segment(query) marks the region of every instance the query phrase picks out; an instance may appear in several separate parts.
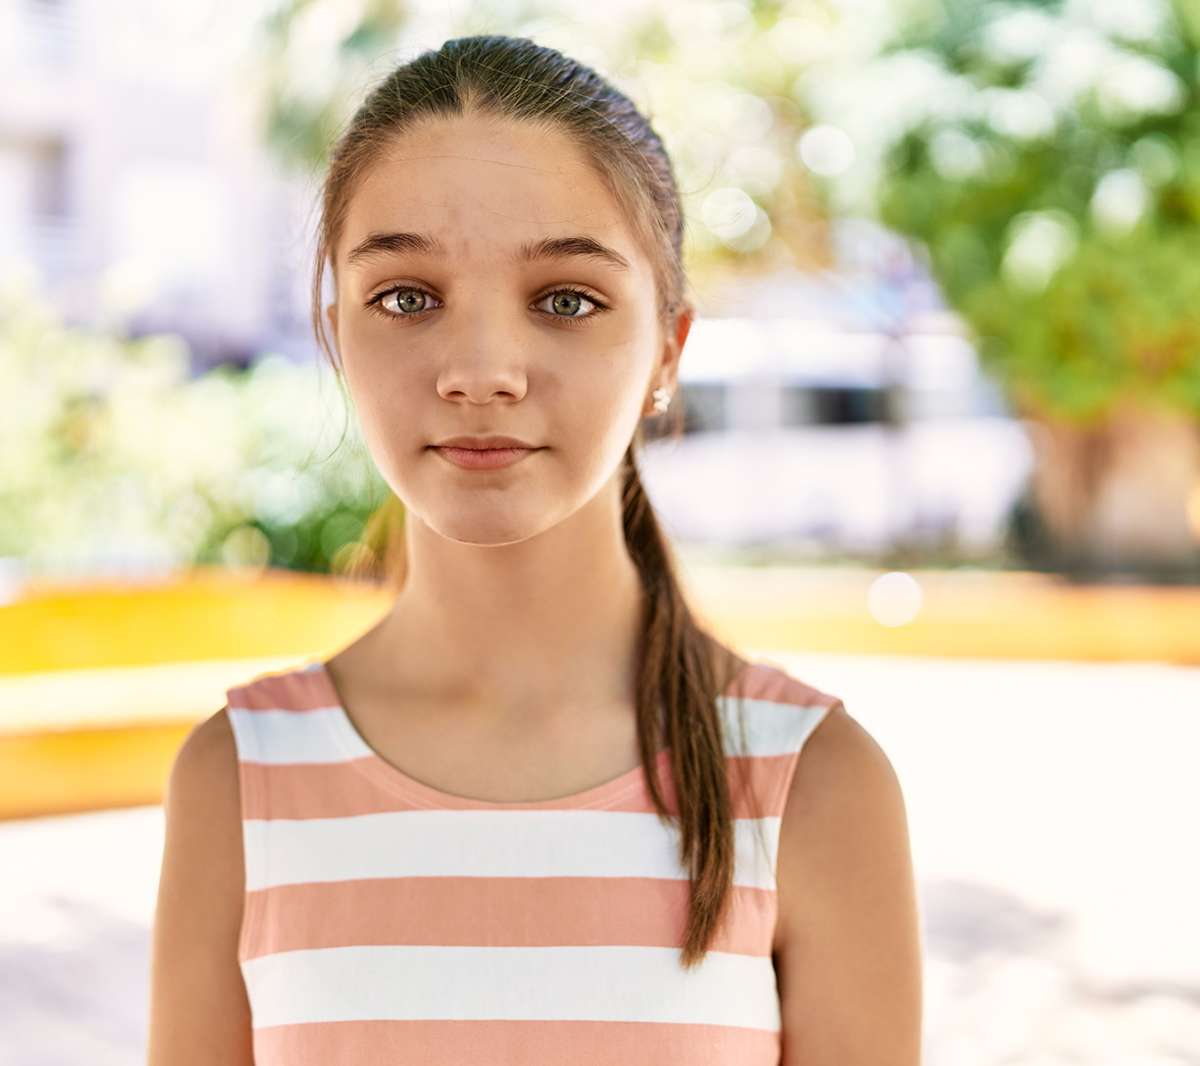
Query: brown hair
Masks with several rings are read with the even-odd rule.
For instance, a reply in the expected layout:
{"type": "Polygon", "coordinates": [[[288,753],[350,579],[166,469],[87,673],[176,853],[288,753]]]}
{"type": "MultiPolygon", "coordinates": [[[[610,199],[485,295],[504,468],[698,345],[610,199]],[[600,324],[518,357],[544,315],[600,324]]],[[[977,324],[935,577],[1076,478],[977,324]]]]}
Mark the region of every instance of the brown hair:
{"type": "MultiPolygon", "coordinates": [[[[327,256],[336,279],[336,250],[352,194],[369,169],[392,143],[420,121],[472,112],[530,122],[545,130],[563,132],[584,152],[618,202],[654,266],[659,326],[670,329],[684,300],[685,276],[682,260],[684,219],[671,163],[658,136],[632,102],[590,68],[530,39],[491,35],[456,38],[395,68],[370,92],[332,148],[323,186],[312,291],[314,331],[338,376],[341,370],[326,336],[322,311],[322,284],[327,256]]],[[[644,441],[641,421],[623,459],[623,525],[627,547],[639,570],[646,595],[636,698],[639,744],[652,798],[661,818],[668,816],[654,763],[662,729],[670,750],[681,834],[681,861],[690,878],[690,902],[681,960],[689,968],[701,961],[724,914],[734,877],[734,836],[722,724],[716,701],[736,675],[737,659],[700,626],[686,601],[671,553],[641,482],[635,454],[644,441]]],[[[358,570],[399,586],[405,575],[402,503],[391,495],[367,523],[363,553],[369,564],[358,570]]],[[[683,433],[678,404],[671,435],[683,433]]]]}

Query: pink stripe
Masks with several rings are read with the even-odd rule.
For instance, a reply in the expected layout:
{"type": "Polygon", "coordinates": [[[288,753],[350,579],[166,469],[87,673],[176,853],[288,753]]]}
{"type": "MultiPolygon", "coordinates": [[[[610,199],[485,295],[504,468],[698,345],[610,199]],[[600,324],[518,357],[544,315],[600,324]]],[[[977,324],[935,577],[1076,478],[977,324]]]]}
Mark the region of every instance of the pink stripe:
{"type": "MultiPolygon", "coordinates": [[[[247,892],[246,906],[253,909],[238,959],[297,949],[358,945],[523,946],[623,944],[637,946],[676,947],[684,941],[689,885],[686,880],[627,877],[562,877],[408,876],[291,884],[247,892]],[[274,914],[287,915],[286,924],[271,921],[274,914]]],[[[752,955],[769,954],[777,904],[774,890],[734,885],[727,919],[712,943],[713,950],[752,955]]]]}
{"type": "Polygon", "coordinates": [[[462,1066],[485,1063],[489,1066],[526,1066],[531,1063],[560,1063],[572,1066],[661,1066],[665,1063],[685,1063],[689,1066],[728,1066],[732,1063],[778,1063],[781,1055],[780,1032],[737,1027],[683,1023],[584,1021],[442,1020],[368,1021],[321,1022],[260,1028],[254,1031],[254,1053],[257,1066],[326,1066],[334,1062],[403,1063],[424,1066],[462,1066]]]}
{"type": "MultiPolygon", "coordinates": [[[[412,799],[401,793],[391,774],[377,775],[381,768],[375,755],[331,763],[271,764],[243,761],[240,766],[244,791],[243,817],[254,819],[278,818],[293,819],[340,817],[430,808],[428,801],[412,799]]],[[[771,756],[727,756],[734,818],[760,817],[760,810],[752,798],[760,795],[766,802],[780,793],[795,756],[789,753],[771,756]],[[746,774],[745,785],[738,784],[742,773],[746,774]]],[[[645,779],[637,778],[637,787],[620,793],[602,809],[614,811],[652,813],[654,808],[645,779]]],[[[660,782],[669,814],[678,812],[677,799],[668,760],[660,757],[660,782]]],[[[539,809],[576,809],[572,797],[539,805],[539,809]]],[[[507,804],[487,804],[488,809],[507,809],[507,804]]],[[[472,801],[463,801],[463,807],[472,808],[472,801]]],[[[523,809],[518,803],[511,809],[523,809]]]]}
{"type": "Polygon", "coordinates": [[[327,706],[337,701],[331,695],[321,670],[307,671],[300,667],[284,671],[258,675],[244,685],[230,687],[227,691],[231,706],[247,710],[268,710],[284,708],[297,711],[309,710],[327,706]]]}

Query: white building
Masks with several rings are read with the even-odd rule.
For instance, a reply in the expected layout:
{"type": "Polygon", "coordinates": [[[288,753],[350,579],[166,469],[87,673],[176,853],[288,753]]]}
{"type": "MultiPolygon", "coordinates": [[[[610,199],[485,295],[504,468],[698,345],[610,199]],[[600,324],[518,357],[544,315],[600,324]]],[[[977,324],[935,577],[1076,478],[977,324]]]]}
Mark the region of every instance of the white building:
{"type": "Polygon", "coordinates": [[[67,321],[118,324],[137,334],[163,328],[182,334],[194,347],[198,369],[220,359],[245,360],[267,347],[308,351],[307,235],[302,229],[312,197],[301,181],[283,176],[263,148],[256,102],[245,89],[244,44],[255,19],[245,5],[153,3],[148,0],[0,0],[0,274],[30,264],[41,274],[44,289],[67,321]]]}

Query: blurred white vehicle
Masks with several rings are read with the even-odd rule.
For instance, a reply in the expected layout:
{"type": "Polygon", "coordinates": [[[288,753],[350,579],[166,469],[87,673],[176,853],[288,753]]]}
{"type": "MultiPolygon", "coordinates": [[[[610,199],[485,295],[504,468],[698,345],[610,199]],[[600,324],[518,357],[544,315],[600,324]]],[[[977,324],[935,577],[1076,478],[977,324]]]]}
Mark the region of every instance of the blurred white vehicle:
{"type": "Polygon", "coordinates": [[[981,373],[971,344],[951,328],[912,333],[899,340],[882,334],[843,332],[822,321],[729,319],[697,319],[685,347],[680,377],[687,420],[684,438],[649,440],[644,461],[646,485],[670,533],[681,540],[744,547],[771,543],[803,548],[874,552],[900,542],[950,542],[967,553],[987,553],[1003,544],[1011,509],[1025,487],[1032,465],[1032,450],[1021,422],[1009,414],[997,387],[981,373]],[[889,385],[894,396],[889,422],[889,385]]]}

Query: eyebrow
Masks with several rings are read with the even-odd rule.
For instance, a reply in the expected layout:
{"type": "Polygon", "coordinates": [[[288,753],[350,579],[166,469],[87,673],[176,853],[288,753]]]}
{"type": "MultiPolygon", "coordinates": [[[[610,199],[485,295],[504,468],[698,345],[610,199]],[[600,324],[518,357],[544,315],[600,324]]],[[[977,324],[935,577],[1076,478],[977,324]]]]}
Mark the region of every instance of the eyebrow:
{"type": "MultiPolygon", "coordinates": [[[[589,236],[577,235],[528,241],[517,247],[512,258],[514,262],[532,262],[537,260],[576,257],[596,260],[618,270],[626,271],[630,269],[630,262],[617,251],[589,236]]],[[[351,249],[346,256],[347,266],[360,265],[368,261],[394,254],[411,253],[429,255],[447,255],[445,246],[434,237],[414,232],[383,232],[370,234],[351,249]]]]}

